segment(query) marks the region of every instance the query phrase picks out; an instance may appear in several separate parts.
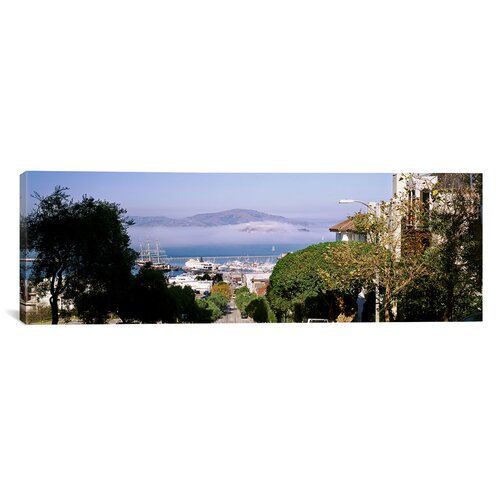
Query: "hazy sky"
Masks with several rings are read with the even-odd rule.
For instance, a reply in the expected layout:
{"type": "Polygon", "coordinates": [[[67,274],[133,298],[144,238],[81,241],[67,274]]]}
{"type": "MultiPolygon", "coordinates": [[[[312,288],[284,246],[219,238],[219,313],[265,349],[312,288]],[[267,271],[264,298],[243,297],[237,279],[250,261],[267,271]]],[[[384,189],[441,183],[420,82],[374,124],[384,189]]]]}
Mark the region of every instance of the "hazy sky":
{"type": "MultiPolygon", "coordinates": [[[[118,203],[128,211],[128,215],[163,215],[176,218],[207,212],[213,212],[235,208],[252,209],[288,217],[298,217],[304,219],[330,219],[334,222],[365,207],[359,204],[339,205],[338,199],[351,198],[367,202],[372,201],[388,200],[391,196],[392,174],[357,173],[353,174],[329,173],[274,173],[270,174],[256,173],[189,173],[45,172],[28,172],[27,190],[30,195],[35,191],[43,195],[50,194],[56,185],[67,187],[71,196],[77,201],[83,194],[118,203]]],[[[34,200],[28,195],[28,210],[34,206],[34,200]]]]}

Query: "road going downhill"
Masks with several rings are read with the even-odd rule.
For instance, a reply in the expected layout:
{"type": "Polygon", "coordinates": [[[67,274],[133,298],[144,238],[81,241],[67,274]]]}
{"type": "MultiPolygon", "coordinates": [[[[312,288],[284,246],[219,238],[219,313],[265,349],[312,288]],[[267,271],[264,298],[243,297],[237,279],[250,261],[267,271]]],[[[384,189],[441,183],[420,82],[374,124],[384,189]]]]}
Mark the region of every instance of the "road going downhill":
{"type": "Polygon", "coordinates": [[[231,299],[227,307],[226,313],[223,317],[216,321],[216,323],[255,323],[251,318],[242,318],[239,310],[236,306],[234,299],[231,299]]]}

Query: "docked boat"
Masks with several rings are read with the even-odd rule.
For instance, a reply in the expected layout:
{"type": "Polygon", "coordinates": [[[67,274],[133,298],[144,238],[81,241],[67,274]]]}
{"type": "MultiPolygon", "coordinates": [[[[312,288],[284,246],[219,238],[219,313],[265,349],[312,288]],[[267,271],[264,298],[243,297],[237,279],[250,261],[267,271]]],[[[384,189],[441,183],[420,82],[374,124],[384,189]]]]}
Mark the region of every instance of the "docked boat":
{"type": "Polygon", "coordinates": [[[236,260],[232,260],[225,263],[222,267],[230,271],[240,271],[244,272],[248,271],[259,272],[263,272],[272,271],[275,264],[271,262],[259,262],[247,260],[245,261],[236,260]]]}
{"type": "Polygon", "coordinates": [[[194,271],[210,271],[218,269],[219,266],[213,262],[205,261],[202,259],[190,259],[186,261],[184,266],[186,269],[194,271]]]}
{"type": "Polygon", "coordinates": [[[149,241],[147,241],[145,247],[141,242],[139,257],[136,261],[137,266],[141,268],[148,264],[152,268],[157,270],[166,271],[170,271],[170,265],[165,261],[165,257],[161,254],[165,253],[161,250],[160,250],[158,242],[156,242],[155,247],[151,249],[149,241]]]}

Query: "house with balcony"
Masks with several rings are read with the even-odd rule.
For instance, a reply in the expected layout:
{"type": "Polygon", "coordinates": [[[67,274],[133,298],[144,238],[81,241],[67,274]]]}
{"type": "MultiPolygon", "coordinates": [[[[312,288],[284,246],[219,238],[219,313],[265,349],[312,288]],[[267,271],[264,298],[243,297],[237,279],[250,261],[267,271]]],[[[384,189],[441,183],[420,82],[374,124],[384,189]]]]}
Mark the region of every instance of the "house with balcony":
{"type": "Polygon", "coordinates": [[[400,242],[397,252],[406,253],[421,253],[432,244],[432,236],[429,224],[429,217],[432,206],[432,192],[438,181],[438,176],[430,174],[393,174],[393,201],[397,202],[399,208],[395,210],[389,204],[388,223],[395,228],[395,235],[400,242]]]}

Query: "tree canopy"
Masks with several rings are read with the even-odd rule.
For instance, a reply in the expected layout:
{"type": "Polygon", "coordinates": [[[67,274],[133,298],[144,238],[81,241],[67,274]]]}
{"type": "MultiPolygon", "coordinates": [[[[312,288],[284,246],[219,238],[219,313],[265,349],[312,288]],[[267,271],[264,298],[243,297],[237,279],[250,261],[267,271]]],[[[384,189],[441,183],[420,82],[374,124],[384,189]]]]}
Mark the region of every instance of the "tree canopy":
{"type": "Polygon", "coordinates": [[[482,309],[482,176],[478,174],[436,174],[437,182],[432,181],[425,187],[429,194],[426,202],[414,196],[411,189],[404,191],[399,197],[381,205],[380,213],[356,214],[353,218],[356,230],[364,233],[376,244],[378,249],[372,262],[358,262],[366,276],[376,270],[376,278],[382,290],[382,306],[386,320],[394,319],[406,321],[459,320],[482,309]]]}
{"type": "Polygon", "coordinates": [[[169,286],[162,271],[154,268],[149,264],[145,264],[132,280],[131,285],[127,292],[126,297],[121,303],[118,314],[125,323],[137,322],[149,324],[162,323],[205,323],[213,321],[211,308],[205,305],[206,301],[196,299],[194,291],[189,287],[169,286]]]}
{"type": "Polygon", "coordinates": [[[230,299],[232,294],[230,285],[226,282],[220,281],[215,284],[212,287],[211,291],[211,295],[221,295],[226,301],[227,303],[230,299]]]}
{"type": "Polygon", "coordinates": [[[381,299],[381,307],[384,321],[394,320],[397,314],[396,305],[406,291],[431,273],[429,255],[426,251],[427,241],[430,237],[428,231],[413,227],[406,227],[404,221],[409,217],[418,219],[420,223],[427,225],[405,201],[397,200],[383,206],[380,214],[376,215],[371,213],[359,213],[352,217],[356,231],[367,234],[368,239],[373,242],[371,252],[354,254],[352,250],[352,242],[348,243],[344,251],[335,256],[336,262],[358,277],[366,277],[363,288],[369,291],[374,291],[377,286],[381,299]]]}
{"type": "Polygon", "coordinates": [[[267,299],[279,322],[291,319],[299,323],[310,317],[324,318],[334,321],[340,314],[352,318],[355,313],[356,298],[362,287],[370,281],[371,277],[360,272],[355,266],[348,263],[347,255],[362,257],[369,262],[370,258],[374,251],[374,246],[366,243],[354,242],[337,242],[312,245],[302,250],[288,254],[279,260],[274,268],[270,278],[270,284],[267,294],[267,299]]]}
{"type": "Polygon", "coordinates": [[[435,192],[435,199],[430,216],[430,222],[434,236],[432,255],[432,280],[436,295],[441,300],[437,304],[443,311],[442,319],[450,321],[460,320],[469,315],[482,311],[482,174],[439,174],[439,180],[435,192]]]}
{"type": "Polygon", "coordinates": [[[238,308],[241,312],[248,315],[257,323],[263,323],[276,322],[276,318],[266,297],[258,295],[249,291],[248,287],[244,286],[237,289],[235,293],[235,301],[238,308]]]}
{"type": "Polygon", "coordinates": [[[102,322],[108,312],[115,311],[122,296],[120,291],[127,288],[127,283],[131,278],[131,271],[137,255],[129,246],[129,238],[126,227],[132,223],[125,216],[126,211],[117,204],[84,196],[81,201],[75,202],[68,196],[67,189],[56,185],[54,192],[47,196],[34,195],[38,203],[26,219],[26,248],[36,253],[36,259],[32,268],[31,279],[50,294],[50,301],[52,313],[52,323],[57,325],[59,317],[58,300],[63,296],[72,299],[79,312],[90,322],[102,322]]]}
{"type": "Polygon", "coordinates": [[[252,301],[256,294],[252,294],[246,286],[238,288],[235,292],[235,302],[238,309],[243,313],[247,314],[247,308],[248,304],[252,301]]]}

